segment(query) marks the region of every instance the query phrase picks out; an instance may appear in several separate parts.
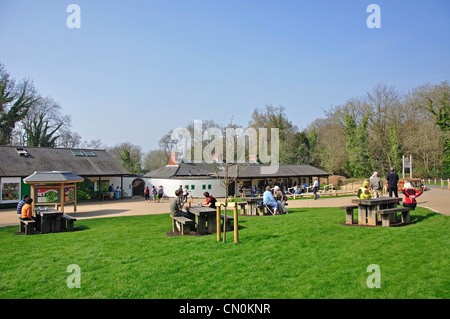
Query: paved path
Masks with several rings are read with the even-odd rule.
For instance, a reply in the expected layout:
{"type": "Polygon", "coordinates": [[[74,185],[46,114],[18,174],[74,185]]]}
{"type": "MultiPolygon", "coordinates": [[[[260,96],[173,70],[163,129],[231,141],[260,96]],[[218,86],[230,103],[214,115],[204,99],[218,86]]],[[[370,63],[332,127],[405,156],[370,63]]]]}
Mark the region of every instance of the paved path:
{"type": "MultiPolygon", "coordinates": [[[[143,198],[137,198],[120,200],[91,202],[83,202],[78,204],[78,211],[73,214],[73,206],[67,206],[65,213],[80,219],[125,216],[157,214],[169,213],[169,207],[170,199],[166,199],[160,203],[146,203],[143,198]]],[[[426,207],[436,212],[450,216],[450,191],[446,189],[442,190],[439,188],[432,188],[417,199],[419,206],[426,207]]],[[[289,201],[288,208],[326,207],[337,207],[351,204],[351,199],[356,197],[341,197],[337,198],[331,197],[323,197],[318,200],[309,199],[293,200],[289,201]]],[[[15,209],[0,209],[0,227],[18,225],[17,213],[15,209]]],[[[201,199],[194,199],[193,205],[196,206],[201,199]]]]}

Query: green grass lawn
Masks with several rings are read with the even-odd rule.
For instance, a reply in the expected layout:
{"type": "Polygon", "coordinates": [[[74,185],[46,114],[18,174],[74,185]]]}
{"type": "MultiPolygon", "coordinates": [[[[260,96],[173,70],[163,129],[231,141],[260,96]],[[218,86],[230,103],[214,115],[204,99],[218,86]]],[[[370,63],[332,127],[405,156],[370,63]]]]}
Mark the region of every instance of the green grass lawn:
{"type": "Polygon", "coordinates": [[[168,215],[156,215],[79,220],[75,224],[81,231],[30,236],[14,235],[18,227],[0,227],[0,298],[255,298],[449,298],[450,279],[449,256],[449,218],[419,207],[412,214],[413,225],[405,227],[377,228],[344,226],[345,212],[337,208],[311,208],[307,209],[291,209],[289,215],[256,217],[240,217],[240,244],[233,244],[233,232],[227,232],[227,243],[217,242],[215,235],[167,237],[166,232],[171,231],[171,221],[168,215]],[[81,288],[68,289],[66,281],[71,274],[66,271],[70,264],[77,264],[81,270],[81,288]],[[370,274],[366,268],[372,264],[379,265],[381,272],[381,288],[368,289],[366,282],[370,274]]]}

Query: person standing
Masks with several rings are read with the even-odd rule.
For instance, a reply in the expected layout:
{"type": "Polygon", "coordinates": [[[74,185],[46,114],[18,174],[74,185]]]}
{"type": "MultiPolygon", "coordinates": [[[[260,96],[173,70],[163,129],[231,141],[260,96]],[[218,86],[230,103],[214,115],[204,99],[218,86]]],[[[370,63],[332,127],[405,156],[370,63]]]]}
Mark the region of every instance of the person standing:
{"type": "Polygon", "coordinates": [[[314,200],[316,200],[320,198],[320,197],[317,193],[319,189],[319,182],[317,177],[316,177],[314,182],[313,187],[314,200]]]}
{"type": "Polygon", "coordinates": [[[182,190],[183,192],[183,201],[186,202],[187,202],[188,193],[188,189],[187,189],[186,185],[184,185],[182,190]]]}
{"type": "Polygon", "coordinates": [[[155,203],[156,201],[157,195],[157,191],[155,187],[156,186],[152,186],[152,192],[151,190],[152,199],[155,203]]]}
{"type": "Polygon", "coordinates": [[[146,202],[149,202],[150,192],[149,188],[148,187],[147,185],[144,191],[144,197],[146,202]]]}
{"type": "Polygon", "coordinates": [[[394,193],[395,197],[398,197],[398,188],[397,184],[399,180],[399,176],[398,175],[395,171],[395,169],[396,168],[392,167],[389,174],[388,174],[386,178],[387,190],[389,194],[389,197],[392,197],[392,193],[394,193]]]}
{"type": "Polygon", "coordinates": [[[376,172],[374,172],[374,173],[370,179],[370,185],[369,183],[370,188],[372,191],[373,196],[377,198],[381,196],[379,195],[382,195],[383,184],[381,178],[378,177],[378,173],[376,172]]]}
{"type": "Polygon", "coordinates": [[[158,191],[158,203],[162,201],[161,200],[163,197],[164,193],[164,189],[162,185],[160,185],[158,191]]]}
{"type": "Polygon", "coordinates": [[[114,184],[111,184],[108,189],[110,200],[113,200],[114,192],[114,184]]]}

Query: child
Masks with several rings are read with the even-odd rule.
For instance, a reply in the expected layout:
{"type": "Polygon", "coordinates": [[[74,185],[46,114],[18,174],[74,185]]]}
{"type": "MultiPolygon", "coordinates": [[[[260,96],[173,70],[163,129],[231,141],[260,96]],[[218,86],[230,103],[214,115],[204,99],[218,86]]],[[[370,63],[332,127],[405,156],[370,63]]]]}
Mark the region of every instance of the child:
{"type": "Polygon", "coordinates": [[[363,186],[359,189],[357,194],[357,198],[362,199],[371,199],[373,196],[371,191],[369,188],[369,181],[364,181],[363,186]]]}
{"type": "Polygon", "coordinates": [[[405,196],[405,200],[403,204],[404,207],[410,207],[414,209],[417,206],[416,197],[420,196],[423,192],[423,191],[424,190],[420,191],[415,190],[411,184],[412,183],[406,182],[404,185],[402,192],[405,196]]]}

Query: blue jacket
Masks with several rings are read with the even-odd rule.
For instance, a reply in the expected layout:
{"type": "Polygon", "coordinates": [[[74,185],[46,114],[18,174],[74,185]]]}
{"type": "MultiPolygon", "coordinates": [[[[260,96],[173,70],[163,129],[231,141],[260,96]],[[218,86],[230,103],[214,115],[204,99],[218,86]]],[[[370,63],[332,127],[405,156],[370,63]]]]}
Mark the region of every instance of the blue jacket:
{"type": "Polygon", "coordinates": [[[263,194],[263,203],[266,204],[269,202],[276,202],[276,201],[273,196],[271,192],[269,191],[265,191],[263,194]]]}

